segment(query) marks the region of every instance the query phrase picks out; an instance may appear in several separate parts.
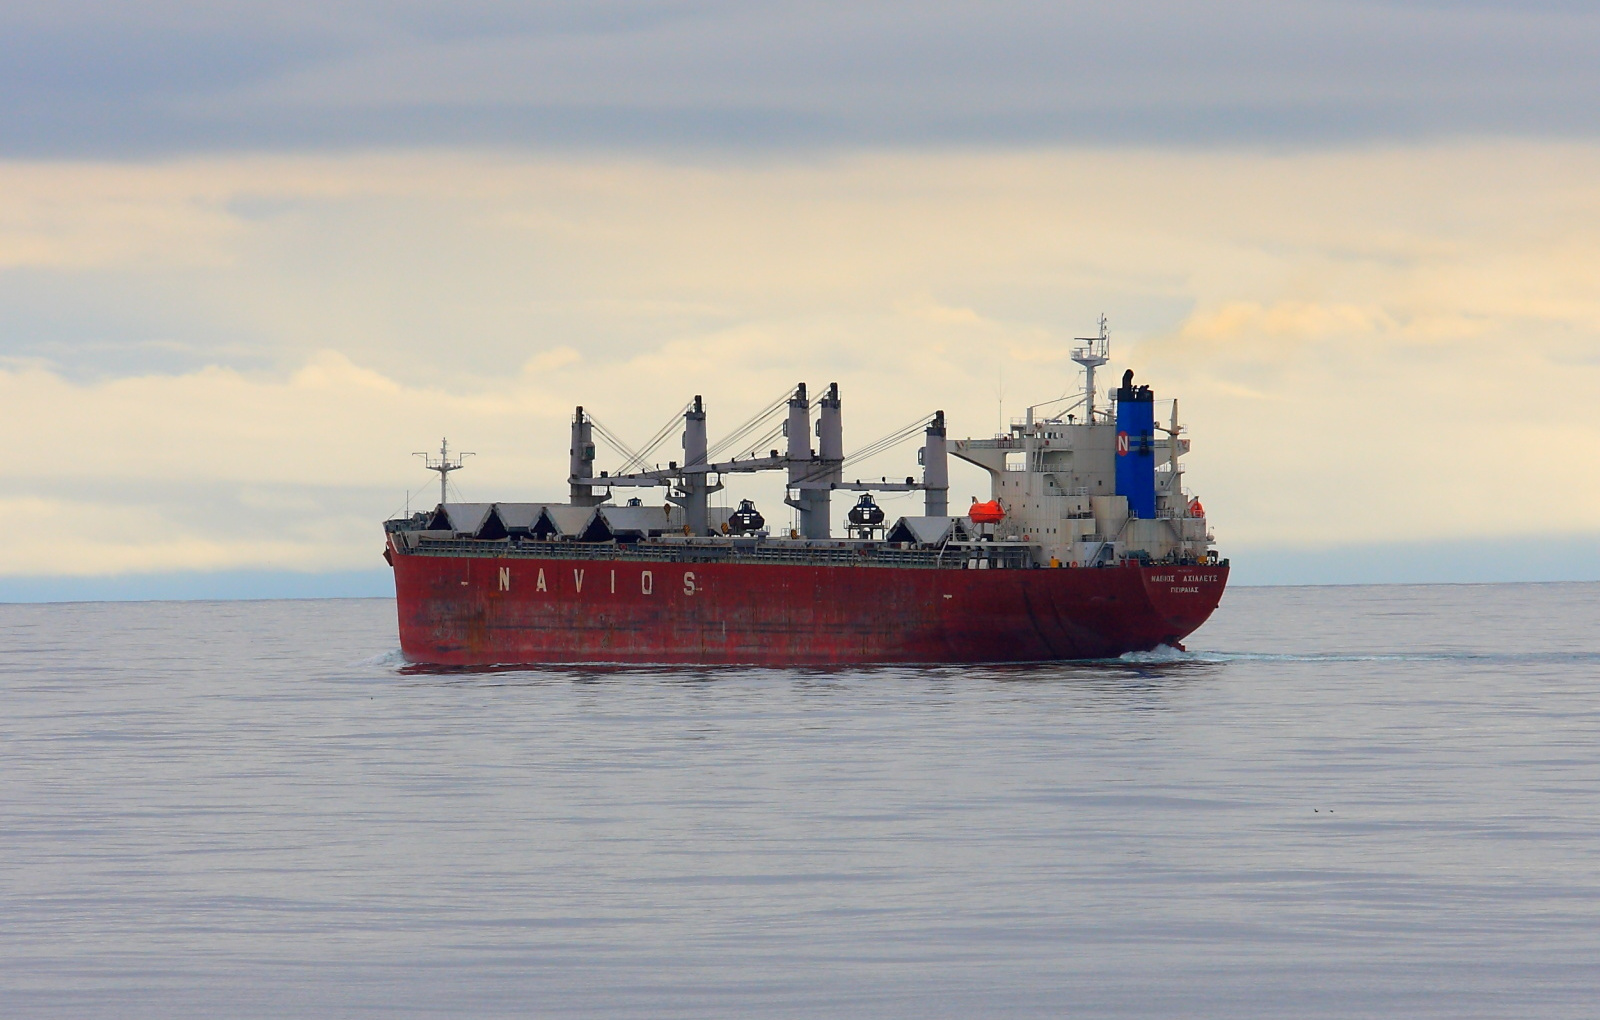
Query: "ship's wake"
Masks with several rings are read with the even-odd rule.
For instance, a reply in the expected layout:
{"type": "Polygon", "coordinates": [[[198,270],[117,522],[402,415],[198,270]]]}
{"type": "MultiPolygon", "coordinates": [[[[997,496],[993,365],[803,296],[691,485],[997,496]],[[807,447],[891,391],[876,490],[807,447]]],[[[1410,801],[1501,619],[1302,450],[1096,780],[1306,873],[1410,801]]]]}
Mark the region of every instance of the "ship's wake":
{"type": "MultiPolygon", "coordinates": [[[[1127,652],[1117,658],[1079,661],[1083,665],[1119,663],[1134,666],[1225,665],[1235,663],[1302,663],[1306,664],[1462,662],[1488,665],[1505,663],[1600,664],[1600,651],[1493,653],[1442,650],[1421,652],[1328,652],[1274,653],[1219,650],[1187,650],[1160,645],[1151,650],[1127,652]]],[[[553,673],[652,673],[665,670],[709,675],[724,672],[743,672],[755,667],[737,664],[705,665],[627,663],[539,664],[507,664],[460,666],[441,666],[409,662],[398,647],[353,663],[355,667],[387,669],[406,674],[485,674],[533,671],[553,673]]],[[[833,671],[875,668],[906,668],[907,664],[841,665],[824,667],[796,667],[803,669],[833,671]]],[[[987,665],[999,668],[1026,668],[1046,663],[996,663],[987,665]]],[[[948,664],[925,664],[932,668],[953,668],[948,664]]],[[[1074,665],[1070,660],[1055,665],[1074,665]]]]}
{"type": "Polygon", "coordinates": [[[1125,653],[1113,661],[1145,665],[1150,664],[1201,663],[1221,661],[1205,657],[1203,654],[1163,645],[1147,651],[1136,651],[1125,653]]]}
{"type": "Polygon", "coordinates": [[[358,667],[388,667],[406,665],[406,661],[400,648],[396,648],[391,650],[371,656],[354,664],[358,667]]]}
{"type": "Polygon", "coordinates": [[[1579,663],[1600,662],[1600,651],[1498,653],[1446,650],[1414,652],[1328,652],[1274,653],[1216,650],[1182,650],[1159,646],[1149,651],[1125,653],[1117,661],[1139,665],[1168,664],[1286,663],[1414,663],[1451,661],[1484,663],[1517,662],[1579,663]]]}

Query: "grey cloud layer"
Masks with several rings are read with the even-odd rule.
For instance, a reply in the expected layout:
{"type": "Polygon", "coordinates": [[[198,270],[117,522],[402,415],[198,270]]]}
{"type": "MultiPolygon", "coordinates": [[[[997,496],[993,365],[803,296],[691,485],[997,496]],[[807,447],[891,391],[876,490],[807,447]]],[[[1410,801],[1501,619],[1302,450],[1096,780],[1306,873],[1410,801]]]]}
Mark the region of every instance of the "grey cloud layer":
{"type": "Polygon", "coordinates": [[[462,144],[571,145],[626,148],[851,146],[916,144],[1317,142],[1484,133],[1589,137],[1600,127],[1600,17],[1587,5],[1487,3],[890,3],[410,3],[327,5],[289,1],[268,6],[69,3],[0,15],[0,156],[119,155],[233,149],[462,144]]]}

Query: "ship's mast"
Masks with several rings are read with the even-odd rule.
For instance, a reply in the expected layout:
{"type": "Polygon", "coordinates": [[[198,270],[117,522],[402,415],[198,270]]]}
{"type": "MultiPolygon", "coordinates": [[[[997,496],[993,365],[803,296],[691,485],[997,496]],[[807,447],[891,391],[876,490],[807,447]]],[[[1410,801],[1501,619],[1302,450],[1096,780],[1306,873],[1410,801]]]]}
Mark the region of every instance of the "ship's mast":
{"type": "Polygon", "coordinates": [[[1103,313],[1099,321],[1099,335],[1095,338],[1074,338],[1084,345],[1073,350],[1072,360],[1084,367],[1086,371],[1085,396],[1085,421],[1089,424],[1094,424],[1095,404],[1095,370],[1109,361],[1109,334],[1107,318],[1103,313]]]}
{"type": "Polygon", "coordinates": [[[447,439],[442,438],[440,451],[437,460],[426,452],[417,452],[412,455],[424,457],[426,469],[439,473],[441,489],[440,501],[441,505],[447,502],[447,483],[448,473],[464,468],[464,456],[476,455],[471,452],[458,452],[453,461],[449,455],[447,439]]]}
{"type": "MultiPolygon", "coordinates": [[[[1178,411],[1178,400],[1174,397],[1172,408],[1169,435],[1169,461],[1175,485],[1178,477],[1179,461],[1178,437],[1180,430],[1178,411]]],[[[1178,493],[1174,491],[1174,498],[1177,498],[1178,493]]]]}

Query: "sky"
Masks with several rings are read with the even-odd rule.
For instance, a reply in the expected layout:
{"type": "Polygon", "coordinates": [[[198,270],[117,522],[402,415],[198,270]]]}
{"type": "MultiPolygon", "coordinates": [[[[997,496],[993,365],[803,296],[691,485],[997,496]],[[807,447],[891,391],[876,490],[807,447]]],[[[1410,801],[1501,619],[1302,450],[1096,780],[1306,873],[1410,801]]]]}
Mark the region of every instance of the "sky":
{"type": "MultiPolygon", "coordinates": [[[[958,435],[975,435],[1080,385],[1068,350],[1108,316],[1114,360],[1178,404],[1194,445],[1188,476],[1241,583],[1600,579],[1600,62],[1600,15],[1581,3],[586,3],[291,3],[64,3],[0,9],[0,417],[6,431],[0,506],[21,537],[0,548],[0,599],[384,593],[380,520],[438,496],[416,457],[444,437],[475,455],[455,478],[463,499],[560,499],[573,404],[636,443],[702,393],[715,438],[797,382],[840,382],[849,450],[937,408],[958,435]]],[[[870,475],[914,473],[912,446],[862,466],[870,475]]],[[[779,489],[755,481],[732,490],[782,518],[779,489]]],[[[976,471],[956,469],[954,501],[984,491],[976,471]]]]}

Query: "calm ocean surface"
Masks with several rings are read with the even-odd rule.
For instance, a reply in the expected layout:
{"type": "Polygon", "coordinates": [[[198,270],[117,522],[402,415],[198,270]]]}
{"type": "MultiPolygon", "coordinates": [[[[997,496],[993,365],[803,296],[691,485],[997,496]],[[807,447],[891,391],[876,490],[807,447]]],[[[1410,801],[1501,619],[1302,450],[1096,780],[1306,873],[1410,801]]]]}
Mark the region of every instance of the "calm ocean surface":
{"type": "Polygon", "coordinates": [[[1600,1014],[1600,584],[1235,589],[1186,654],[1066,667],[812,670],[548,670],[430,675],[399,666],[388,600],[0,605],[0,1017],[339,1017],[343,1016],[858,1017],[1592,1017],[1600,1014]]]}

